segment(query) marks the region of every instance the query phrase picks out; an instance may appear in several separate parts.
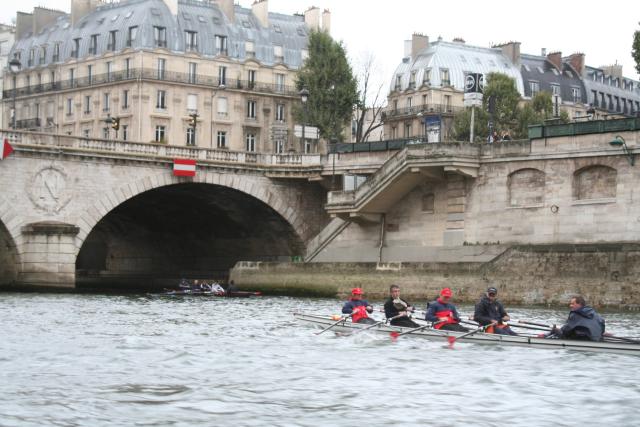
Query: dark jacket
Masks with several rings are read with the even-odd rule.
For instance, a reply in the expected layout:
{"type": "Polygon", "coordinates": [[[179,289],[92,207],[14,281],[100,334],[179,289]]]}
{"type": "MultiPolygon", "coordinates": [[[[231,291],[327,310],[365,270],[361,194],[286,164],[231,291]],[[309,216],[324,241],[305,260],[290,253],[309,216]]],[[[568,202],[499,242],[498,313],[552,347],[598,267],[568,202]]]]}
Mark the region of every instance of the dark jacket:
{"type": "Polygon", "coordinates": [[[449,317],[456,321],[452,323],[456,323],[460,321],[460,318],[457,311],[455,306],[450,303],[443,303],[439,298],[431,303],[429,303],[425,317],[425,320],[433,322],[437,322],[439,321],[437,313],[451,313],[446,315],[442,317],[449,317]]]}
{"type": "Polygon", "coordinates": [[[490,324],[494,321],[501,321],[502,318],[507,315],[501,302],[496,299],[492,302],[485,294],[476,305],[474,315],[474,320],[483,326],[490,324]]]}
{"type": "MultiPolygon", "coordinates": [[[[365,307],[370,305],[367,300],[348,300],[344,305],[342,309],[342,313],[345,314],[351,314],[353,311],[354,307],[362,306],[366,306],[365,307]]],[[[372,310],[368,310],[368,312],[372,312],[372,310]]]]}
{"type": "Polygon", "coordinates": [[[603,318],[599,316],[595,310],[587,305],[576,310],[572,310],[569,314],[567,323],[561,327],[556,335],[561,338],[578,339],[597,341],[601,341],[605,328],[605,322],[603,318]]]}
{"type": "MultiPolygon", "coordinates": [[[[385,301],[384,306],[385,316],[388,320],[389,319],[398,315],[400,311],[406,311],[405,307],[404,309],[399,309],[394,305],[393,298],[390,297],[385,301]]],[[[413,307],[410,303],[405,300],[400,299],[408,306],[413,307]]]]}

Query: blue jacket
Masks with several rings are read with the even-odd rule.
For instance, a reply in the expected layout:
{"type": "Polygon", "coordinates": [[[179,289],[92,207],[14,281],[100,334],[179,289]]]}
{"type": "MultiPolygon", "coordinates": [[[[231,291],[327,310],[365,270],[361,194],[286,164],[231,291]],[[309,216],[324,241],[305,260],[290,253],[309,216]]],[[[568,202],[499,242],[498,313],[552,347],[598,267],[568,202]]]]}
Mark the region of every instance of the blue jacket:
{"type": "Polygon", "coordinates": [[[351,314],[353,311],[354,307],[361,306],[365,306],[365,307],[370,305],[367,300],[348,300],[344,305],[342,309],[342,313],[345,314],[351,314]]]}
{"type": "MultiPolygon", "coordinates": [[[[438,322],[439,320],[437,313],[445,313],[450,312],[450,316],[457,322],[461,321],[455,306],[450,303],[442,303],[438,297],[438,299],[428,304],[427,311],[426,310],[425,320],[433,322],[438,322]]],[[[446,314],[442,317],[449,317],[446,314]]]]}
{"type": "Polygon", "coordinates": [[[567,323],[560,328],[557,334],[560,338],[583,339],[594,341],[601,341],[605,328],[605,322],[603,318],[599,316],[595,310],[587,305],[576,310],[572,310],[569,314],[567,323]]]}

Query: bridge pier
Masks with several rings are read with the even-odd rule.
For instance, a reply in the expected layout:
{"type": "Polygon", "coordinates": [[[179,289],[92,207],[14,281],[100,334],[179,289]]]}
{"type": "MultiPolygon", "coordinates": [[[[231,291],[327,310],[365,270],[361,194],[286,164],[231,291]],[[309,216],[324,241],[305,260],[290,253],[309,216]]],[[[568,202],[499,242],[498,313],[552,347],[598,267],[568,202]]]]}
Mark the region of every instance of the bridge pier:
{"type": "Polygon", "coordinates": [[[45,222],[32,223],[22,227],[23,244],[21,250],[22,260],[21,267],[18,272],[17,286],[27,288],[75,288],[75,264],[77,251],[75,241],[80,228],[75,225],[52,221],[43,221],[45,222]]]}

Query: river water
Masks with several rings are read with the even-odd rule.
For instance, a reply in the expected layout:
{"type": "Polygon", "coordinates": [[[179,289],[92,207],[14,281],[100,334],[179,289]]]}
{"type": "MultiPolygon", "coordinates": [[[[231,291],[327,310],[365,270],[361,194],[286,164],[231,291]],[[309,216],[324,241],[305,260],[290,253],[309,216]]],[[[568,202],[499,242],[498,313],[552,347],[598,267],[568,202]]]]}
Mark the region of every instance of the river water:
{"type": "MultiPolygon", "coordinates": [[[[453,426],[572,426],[596,423],[621,426],[640,426],[640,356],[486,346],[458,343],[452,351],[439,343],[408,337],[393,342],[385,336],[364,333],[342,338],[330,332],[315,336],[316,329],[296,323],[291,314],[296,311],[337,315],[341,304],[339,300],[274,297],[239,299],[57,294],[0,294],[0,426],[381,426],[392,425],[453,426]]],[[[640,336],[640,313],[606,313],[609,331],[623,335],[640,336]]],[[[512,317],[561,322],[567,310],[511,309],[512,317]]],[[[461,313],[470,313],[471,307],[461,307],[461,313]]]]}

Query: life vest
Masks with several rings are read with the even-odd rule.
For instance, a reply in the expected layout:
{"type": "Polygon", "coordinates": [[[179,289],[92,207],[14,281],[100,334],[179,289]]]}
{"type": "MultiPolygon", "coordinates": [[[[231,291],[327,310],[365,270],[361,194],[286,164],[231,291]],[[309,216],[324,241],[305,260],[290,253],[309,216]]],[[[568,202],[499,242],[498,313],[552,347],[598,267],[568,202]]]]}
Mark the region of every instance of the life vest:
{"type": "Polygon", "coordinates": [[[352,323],[356,323],[360,320],[368,317],[365,306],[357,306],[353,308],[352,315],[352,323]]]}
{"type": "Polygon", "coordinates": [[[440,319],[440,318],[444,318],[448,319],[444,321],[440,321],[434,325],[434,329],[439,329],[448,324],[457,324],[458,322],[453,315],[453,311],[450,309],[438,298],[438,302],[443,305],[443,309],[435,312],[435,316],[440,319]]]}

